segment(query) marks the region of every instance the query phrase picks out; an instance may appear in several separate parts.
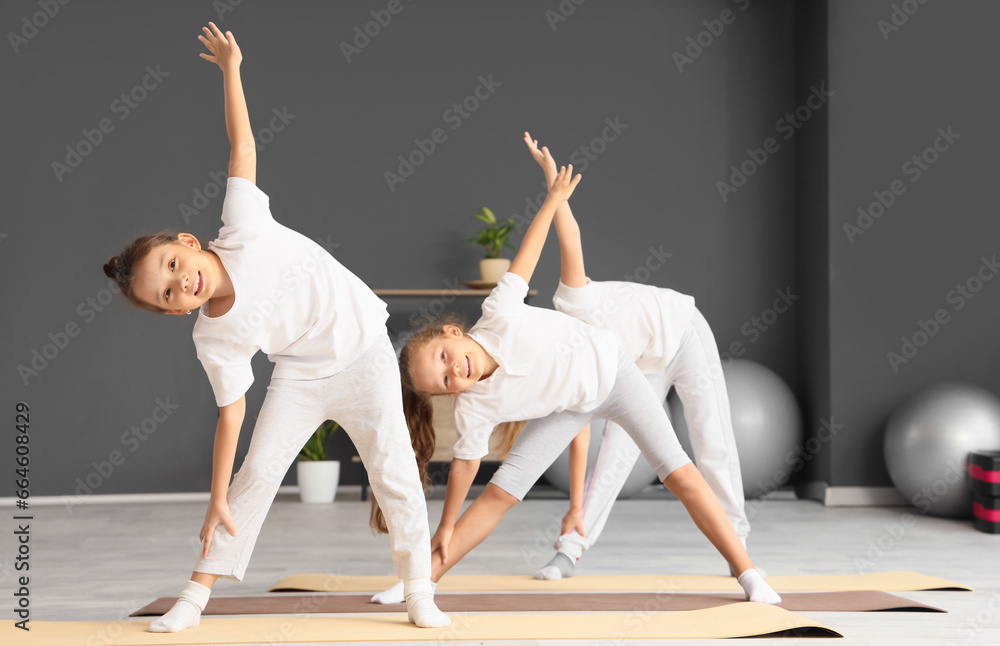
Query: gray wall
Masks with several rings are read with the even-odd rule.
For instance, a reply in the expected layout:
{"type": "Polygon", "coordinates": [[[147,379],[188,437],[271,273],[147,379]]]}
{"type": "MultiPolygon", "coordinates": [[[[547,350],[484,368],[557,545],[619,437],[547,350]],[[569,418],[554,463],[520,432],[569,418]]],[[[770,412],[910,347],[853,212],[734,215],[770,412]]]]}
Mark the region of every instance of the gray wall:
{"type": "Polygon", "coordinates": [[[1000,51],[994,28],[1000,18],[1000,4],[983,0],[922,4],[856,1],[829,3],[829,71],[831,88],[836,92],[829,111],[829,230],[831,407],[844,429],[833,441],[830,480],[835,485],[889,485],[882,454],[882,431],[888,415],[902,400],[924,388],[948,380],[966,381],[1000,394],[1000,374],[995,365],[1000,346],[995,327],[1000,313],[1000,281],[987,281],[971,301],[949,292],[975,275],[983,257],[998,253],[1000,222],[996,216],[996,144],[1000,135],[995,64],[1000,51]],[[852,243],[843,229],[844,222],[857,223],[857,207],[874,202],[873,190],[885,191],[897,178],[907,190],[852,243]],[[903,335],[911,339],[939,308],[950,318],[908,363],[892,367],[886,353],[901,353],[903,335]],[[934,143],[938,128],[950,128],[961,137],[917,178],[902,165],[934,143]],[[891,20],[894,3],[916,13],[896,18],[900,29],[880,32],[878,20],[891,20]]]}
{"type": "MultiPolygon", "coordinates": [[[[819,3],[735,2],[586,2],[552,30],[545,11],[559,11],[555,2],[405,2],[403,11],[348,64],[339,46],[384,3],[244,2],[220,18],[207,2],[71,2],[0,63],[8,88],[4,103],[8,153],[2,161],[7,206],[0,229],[0,268],[6,277],[2,345],[7,367],[0,382],[7,411],[22,400],[32,407],[32,494],[73,494],[79,479],[99,483],[96,492],[208,491],[216,407],[190,338],[191,319],[151,316],[132,310],[109,292],[100,265],[135,234],[167,228],[191,231],[207,243],[217,232],[222,196],[214,196],[185,222],[180,210],[227,162],[220,72],[199,58],[198,28],[210,19],[235,33],[244,51],[243,77],[254,130],[265,128],[275,107],[297,116],[259,152],[258,180],[278,221],[326,242],[337,257],[373,287],[439,287],[476,276],[477,251],[463,240],[476,228],[470,216],[485,204],[501,215],[519,216],[541,189],[539,173],[519,140],[526,128],[550,146],[560,161],[601,133],[606,117],[629,127],[587,166],[572,204],[583,228],[589,273],[598,280],[636,276],[654,248],[672,254],[659,270],[638,278],[695,295],[723,350],[739,340],[749,358],[775,369],[800,394],[807,429],[831,414],[846,427],[816,458],[809,476],[844,485],[887,483],[879,447],[886,414],[906,395],[945,378],[964,378],[1000,392],[991,361],[998,344],[987,325],[998,313],[990,283],[910,363],[893,373],[884,356],[945,301],[947,290],[972,275],[997,233],[996,219],[986,216],[997,101],[984,89],[997,46],[988,31],[999,10],[987,1],[927,4],[885,42],[875,23],[893,10],[889,1],[819,3]],[[850,245],[841,225],[900,173],[903,161],[932,142],[935,128],[950,125],[964,137],[871,228],[850,245]],[[826,78],[836,96],[787,140],[775,122],[804,101],[810,87],[826,78]],[[406,181],[390,191],[383,174],[439,126],[448,138],[406,181]],[[772,136],[780,146],[739,191],[722,200],[715,184],[772,136]],[[57,180],[51,165],[107,117],[115,126],[75,170],[57,180]],[[681,73],[672,58],[727,7],[736,17],[681,73]],[[456,131],[443,112],[475,90],[480,74],[501,84],[456,131]],[[801,299],[758,339],[743,327],[772,304],[775,290],[791,289],[801,299]],[[169,74],[125,117],[114,101],[158,65],[169,74]],[[178,406],[144,441],[123,443],[122,435],[154,414],[158,397],[178,406]],[[35,352],[50,354],[46,366],[24,383],[17,366],[30,366],[35,352]],[[125,459],[106,476],[99,473],[114,450],[125,459]],[[68,324],[77,336],[58,337],[68,324]]],[[[558,276],[558,252],[551,240],[533,281],[546,307],[558,276]]],[[[0,24],[15,32],[39,9],[34,2],[12,2],[0,6],[0,24]]],[[[248,410],[258,410],[271,370],[263,356],[257,358],[248,410]]],[[[390,327],[402,332],[421,301],[393,301],[390,327]]],[[[242,434],[238,461],[250,443],[251,417],[242,434]]],[[[334,443],[341,458],[352,454],[344,435],[334,443]]]]}
{"type": "MultiPolygon", "coordinates": [[[[33,494],[71,494],[89,475],[98,493],[208,490],[216,407],[190,338],[192,319],[151,316],[131,309],[116,296],[98,312],[86,301],[112,297],[100,266],[135,234],[167,228],[192,232],[206,242],[216,235],[222,196],[214,197],[186,222],[180,211],[228,160],[219,69],[200,59],[199,27],[210,19],[235,33],[244,52],[243,78],[254,131],[266,127],[273,107],[296,115],[258,154],[258,181],[280,222],[332,245],[334,254],[373,287],[443,287],[447,281],[476,278],[477,250],[463,240],[476,228],[470,216],[485,204],[502,216],[522,214],[541,189],[539,172],[523,148],[520,135],[526,128],[551,147],[560,162],[601,133],[607,119],[619,119],[629,127],[587,166],[573,203],[584,232],[589,273],[600,280],[635,276],[654,248],[672,254],[659,270],[637,278],[695,295],[723,346],[746,338],[740,327],[772,303],[774,290],[795,285],[794,150],[786,146],[734,196],[723,203],[714,184],[773,132],[774,121],[795,104],[792,3],[759,1],[743,11],[734,2],[588,2],[552,30],[545,11],[558,11],[558,2],[406,2],[390,24],[348,63],[339,47],[385,3],[339,2],[242,3],[220,18],[206,2],[110,2],[69,4],[1,63],[11,91],[4,103],[8,153],[2,161],[7,205],[0,254],[9,306],[3,320],[4,399],[32,405],[33,494]],[[383,174],[439,126],[448,138],[411,177],[390,192],[383,174]],[[77,168],[57,180],[51,164],[107,117],[115,126],[77,168]],[[737,18],[680,73],[671,56],[729,7],[737,18]],[[480,74],[501,84],[456,131],[443,112],[475,91],[480,74]],[[69,323],[77,333],[26,385],[17,371],[69,323]],[[142,81],[148,64],[170,74],[125,117],[112,101],[142,81]],[[154,414],[158,397],[178,406],[144,441],[123,443],[122,435],[154,414]],[[93,475],[114,450],[125,459],[106,477],[93,475]]],[[[771,367],[796,386],[794,307],[744,355],[771,367]]],[[[551,240],[533,282],[540,294],[534,303],[548,307],[558,276],[558,251],[551,240]]],[[[0,7],[0,23],[14,32],[38,7],[32,2],[13,2],[0,7]]],[[[259,355],[247,405],[258,411],[271,368],[259,355]]],[[[401,332],[421,301],[391,301],[391,328],[401,332]]],[[[239,461],[250,441],[251,418],[241,436],[239,461]]],[[[335,449],[344,458],[352,453],[343,435],[335,449]]]]}

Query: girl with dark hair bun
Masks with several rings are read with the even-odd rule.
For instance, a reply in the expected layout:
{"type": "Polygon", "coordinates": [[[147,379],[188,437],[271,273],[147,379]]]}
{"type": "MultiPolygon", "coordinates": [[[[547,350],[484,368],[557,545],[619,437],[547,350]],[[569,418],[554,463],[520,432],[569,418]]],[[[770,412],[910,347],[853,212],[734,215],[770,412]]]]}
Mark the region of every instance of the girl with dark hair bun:
{"type": "Polygon", "coordinates": [[[385,327],[387,308],[364,283],[315,242],[273,220],[267,195],[256,186],[256,151],[240,76],[241,51],[231,32],[223,33],[211,22],[198,37],[210,53],[200,55],[223,71],[226,123],[232,150],[219,237],[205,248],[189,233],[140,237],[104,266],[105,273],[116,280],[129,300],[144,309],[174,315],[198,313],[192,336],[219,408],[214,447],[211,497],[200,535],[204,545],[190,579],[172,609],[149,625],[151,632],[175,632],[198,625],[214,582],[220,577],[242,580],[263,521],[284,475],[305,442],[323,421],[334,418],[350,436],[367,470],[373,494],[386,510],[385,524],[397,573],[403,578],[409,621],[421,627],[443,627],[451,622],[434,604],[431,583],[430,541],[425,500],[401,404],[398,364],[385,327]],[[230,484],[238,438],[245,415],[245,394],[254,379],[250,360],[261,350],[276,364],[245,460],[230,484]]]}

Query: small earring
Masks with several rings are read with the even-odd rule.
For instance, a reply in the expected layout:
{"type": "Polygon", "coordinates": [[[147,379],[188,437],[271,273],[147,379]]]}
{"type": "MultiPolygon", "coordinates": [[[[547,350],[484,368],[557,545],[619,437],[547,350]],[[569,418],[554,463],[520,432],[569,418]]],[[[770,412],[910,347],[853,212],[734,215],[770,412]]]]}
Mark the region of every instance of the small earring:
{"type": "Polygon", "coordinates": [[[190,309],[189,311],[186,312],[186,315],[190,315],[191,313],[190,309]]]}

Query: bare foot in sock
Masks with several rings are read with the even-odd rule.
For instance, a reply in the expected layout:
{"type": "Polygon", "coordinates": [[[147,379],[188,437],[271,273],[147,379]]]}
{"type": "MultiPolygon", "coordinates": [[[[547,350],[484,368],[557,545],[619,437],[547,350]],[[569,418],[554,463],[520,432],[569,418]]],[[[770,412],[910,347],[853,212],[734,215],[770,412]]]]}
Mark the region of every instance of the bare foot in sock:
{"type": "Polygon", "coordinates": [[[172,633],[199,626],[201,614],[207,603],[211,589],[193,581],[188,581],[186,587],[180,594],[178,600],[168,612],[159,618],[151,622],[146,630],[150,632],[165,633],[172,633]]]}
{"type": "Polygon", "coordinates": [[[751,568],[739,575],[738,581],[745,593],[747,600],[757,602],[772,604],[777,604],[781,602],[781,598],[770,586],[756,569],[751,568]]]}
{"type": "Polygon", "coordinates": [[[548,564],[535,573],[534,578],[542,580],[558,580],[573,577],[575,568],[575,561],[568,556],[558,551],[548,564]]]}
{"type": "Polygon", "coordinates": [[[452,620],[445,614],[439,610],[434,602],[432,592],[415,592],[407,596],[406,601],[408,618],[410,622],[421,628],[435,628],[449,626],[452,620]]]}

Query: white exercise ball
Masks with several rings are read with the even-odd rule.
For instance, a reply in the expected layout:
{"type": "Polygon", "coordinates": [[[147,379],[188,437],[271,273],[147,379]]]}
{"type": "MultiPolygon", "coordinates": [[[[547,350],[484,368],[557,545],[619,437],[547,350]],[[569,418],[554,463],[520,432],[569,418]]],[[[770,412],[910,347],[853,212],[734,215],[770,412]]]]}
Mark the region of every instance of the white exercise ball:
{"type": "Polygon", "coordinates": [[[945,383],[921,392],[902,404],[889,418],[884,439],[884,456],[891,480],[907,501],[926,514],[947,517],[968,517],[972,515],[972,490],[967,477],[968,454],[975,451],[1000,449],[1000,398],[977,386],[957,383],[945,383]]]}

